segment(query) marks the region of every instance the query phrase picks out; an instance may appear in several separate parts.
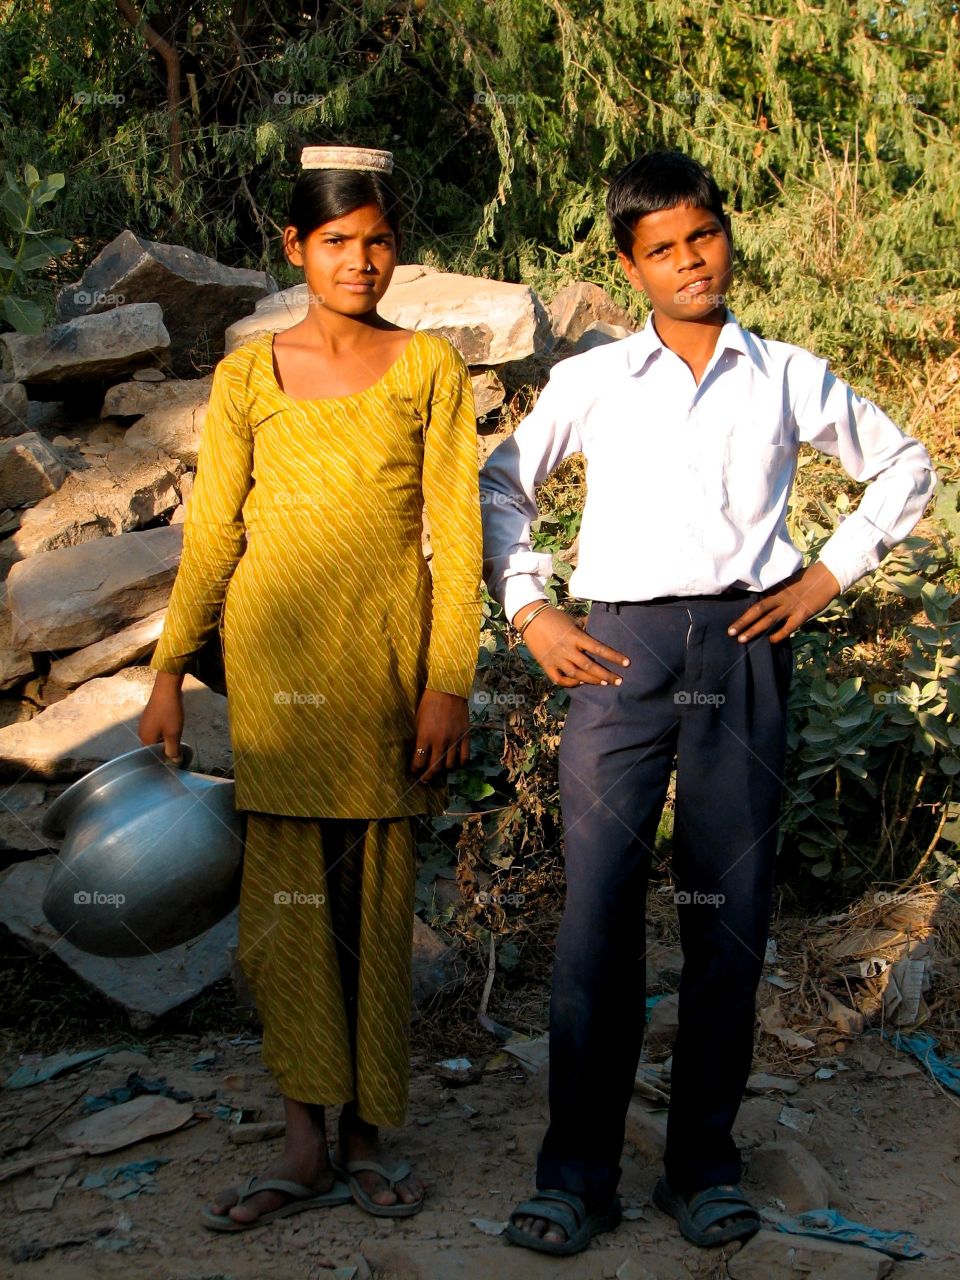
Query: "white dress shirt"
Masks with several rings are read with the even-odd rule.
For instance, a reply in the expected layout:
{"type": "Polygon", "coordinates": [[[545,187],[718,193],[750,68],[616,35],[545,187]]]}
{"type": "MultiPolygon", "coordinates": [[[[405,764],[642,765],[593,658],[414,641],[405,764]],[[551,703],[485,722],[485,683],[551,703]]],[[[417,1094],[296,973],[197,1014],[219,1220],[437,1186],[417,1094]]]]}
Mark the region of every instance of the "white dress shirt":
{"type": "Polygon", "coordinates": [[[826,542],[819,557],[845,590],[876,565],[917,523],[937,481],[927,450],[830,371],[826,361],[797,346],[764,339],[741,328],[730,311],[699,386],[687,365],[659,339],[651,316],[641,332],[556,363],[531,413],[490,456],[480,474],[484,537],[484,578],[510,620],[522,606],[544,595],[553,557],[531,549],[530,522],[536,518],[535,488],[567,456],[580,450],[585,455],[587,492],[580,533],[578,563],[568,583],[571,595],[592,601],[640,601],[661,596],[717,594],[734,585],[760,591],[775,585],[801,567],[803,557],[787,535],[786,516],[800,441],[838,458],[853,480],[870,481],[856,510],[847,516],[826,542]]]}

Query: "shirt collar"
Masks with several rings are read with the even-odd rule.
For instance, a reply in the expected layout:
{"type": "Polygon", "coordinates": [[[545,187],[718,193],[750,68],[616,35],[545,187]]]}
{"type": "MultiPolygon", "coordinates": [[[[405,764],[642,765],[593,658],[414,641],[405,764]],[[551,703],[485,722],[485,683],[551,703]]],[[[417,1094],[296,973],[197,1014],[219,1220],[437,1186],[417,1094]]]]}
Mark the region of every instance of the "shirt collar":
{"type": "MultiPolygon", "coordinates": [[[[728,308],[725,314],[725,320],[717,339],[716,352],[727,350],[736,351],[750,359],[761,373],[765,375],[768,371],[760,345],[755,335],[740,326],[733,312],[728,308]]],[[[641,374],[653,356],[658,354],[665,348],[655,328],[651,311],[643,328],[639,332],[624,340],[624,345],[629,374],[641,374]]]]}

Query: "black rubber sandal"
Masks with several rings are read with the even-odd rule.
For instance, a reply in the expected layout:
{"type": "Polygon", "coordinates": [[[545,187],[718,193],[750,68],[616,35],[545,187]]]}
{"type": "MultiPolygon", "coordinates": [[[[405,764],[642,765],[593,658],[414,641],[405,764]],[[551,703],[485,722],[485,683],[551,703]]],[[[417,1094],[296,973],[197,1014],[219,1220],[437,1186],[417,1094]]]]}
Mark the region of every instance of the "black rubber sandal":
{"type": "Polygon", "coordinates": [[[716,1186],[699,1191],[687,1200],[672,1190],[665,1179],[661,1177],[655,1185],[652,1197],[654,1204],[677,1221],[682,1235],[690,1242],[700,1247],[711,1247],[731,1242],[749,1239],[760,1229],[761,1223],[757,1210],[746,1198],[739,1186],[728,1187],[716,1186]],[[733,1222],[719,1228],[714,1225],[728,1218],[734,1218],[733,1222]]]}
{"type": "Polygon", "coordinates": [[[621,1221],[622,1209],[619,1197],[615,1196],[607,1208],[588,1212],[582,1198],[572,1193],[559,1189],[539,1190],[529,1199],[522,1202],[512,1211],[505,1235],[510,1242],[533,1250],[557,1256],[572,1255],[585,1249],[595,1235],[615,1228],[621,1221]],[[567,1234],[566,1241],[548,1241],[519,1228],[513,1220],[519,1217],[534,1217],[556,1224],[567,1234]]]}

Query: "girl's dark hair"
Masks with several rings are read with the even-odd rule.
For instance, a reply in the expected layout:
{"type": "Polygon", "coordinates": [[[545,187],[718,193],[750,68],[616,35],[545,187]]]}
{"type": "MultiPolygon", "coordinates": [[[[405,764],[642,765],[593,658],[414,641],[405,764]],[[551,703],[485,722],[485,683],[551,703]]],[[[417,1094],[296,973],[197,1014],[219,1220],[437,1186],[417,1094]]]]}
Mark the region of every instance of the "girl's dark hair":
{"type": "Polygon", "coordinates": [[[331,169],[302,170],[293,188],[289,208],[288,225],[293,225],[301,242],[319,226],[367,205],[376,205],[399,241],[401,232],[400,221],[401,210],[397,194],[389,178],[380,172],[331,169]]]}
{"type": "Polygon", "coordinates": [[[619,172],[610,185],[606,199],[606,211],[618,249],[629,257],[632,252],[636,221],[647,214],[677,207],[683,205],[708,209],[723,223],[725,218],[722,196],[714,178],[698,161],[674,149],[649,152],[631,161],[619,172]]]}

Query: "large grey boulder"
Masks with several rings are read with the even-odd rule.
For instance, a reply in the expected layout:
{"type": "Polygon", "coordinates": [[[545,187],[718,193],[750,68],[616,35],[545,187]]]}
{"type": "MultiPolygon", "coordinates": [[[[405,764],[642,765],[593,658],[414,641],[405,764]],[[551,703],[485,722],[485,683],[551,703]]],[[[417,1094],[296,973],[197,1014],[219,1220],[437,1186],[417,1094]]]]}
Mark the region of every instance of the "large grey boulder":
{"type": "Polygon", "coordinates": [[[547,306],[552,336],[556,342],[575,345],[587,331],[595,328],[598,324],[611,326],[622,329],[628,333],[636,331],[639,327],[630,314],[618,304],[598,285],[585,282],[574,282],[561,289],[547,306]]]}
{"type": "Polygon", "coordinates": [[[19,435],[30,430],[28,398],[26,388],[19,382],[7,382],[0,380],[0,435],[9,436],[19,435]]]}
{"type": "Polygon", "coordinates": [[[201,429],[207,413],[212,377],[182,383],[183,393],[165,405],[151,410],[127,429],[124,442],[130,448],[148,451],[159,451],[180,459],[187,467],[195,467],[197,463],[201,429]]]}
{"type": "Polygon", "coordinates": [[[71,650],[92,644],[131,622],[165,606],[176,574],[182,549],[183,528],[179,525],[132,532],[40,553],[14,565],[7,580],[9,605],[12,616],[11,645],[30,652],[71,650]]]}
{"type": "MultiPolygon", "coordinates": [[[[0,776],[19,780],[25,775],[48,780],[68,780],[78,778],[103,763],[140,746],[136,726],[151,691],[156,674],[148,667],[130,667],[112,676],[90,680],[30,720],[0,728],[0,776]]],[[[195,767],[204,772],[226,772],[232,768],[226,700],[193,677],[186,676],[183,686],[185,716],[189,727],[189,741],[195,749],[195,767]]]]}
{"type": "MultiPolygon", "coordinates": [[[[407,329],[430,331],[448,339],[459,350],[469,365],[500,365],[546,351],[550,344],[549,319],[538,297],[528,286],[418,267],[397,269],[378,309],[384,318],[407,329]]],[[[308,308],[306,284],[276,294],[246,319],[230,327],[226,335],[227,352],[260,333],[284,330],[304,319],[308,308]]]]}
{"type": "Polygon", "coordinates": [[[41,907],[44,892],[57,860],[55,855],[46,855],[16,865],[6,874],[0,893],[0,921],[35,954],[51,952],[87,984],[124,1009],[133,1028],[146,1029],[166,1013],[199,995],[208,987],[230,975],[230,959],[228,948],[238,932],[236,910],[200,937],[171,949],[141,957],[111,958],[92,956],[71,944],[68,937],[61,937],[44,916],[41,907]]]}
{"type": "Polygon", "coordinates": [[[6,583],[0,583],[0,691],[6,691],[21,683],[34,672],[34,659],[30,652],[13,646],[11,639],[12,618],[6,600],[6,583]]]}
{"type": "Polygon", "coordinates": [[[59,490],[23,513],[19,529],[0,545],[0,559],[21,560],[39,553],[137,529],[175,508],[180,503],[179,480],[184,468],[180,461],[154,450],[152,455],[122,446],[101,456],[88,454],[86,469],[71,472],[59,490]]]}
{"type": "Polygon", "coordinates": [[[265,272],[226,266],[211,258],[180,245],[150,241],[126,229],[104,247],[83,273],[82,279],[61,289],[56,304],[58,318],[65,319],[107,311],[115,307],[149,301],[160,305],[171,336],[170,358],[173,371],[187,377],[198,365],[218,360],[223,353],[224,328],[252,311],[257,301],[277,289],[274,280],[265,272]]]}
{"type": "Polygon", "coordinates": [[[153,650],[160,635],[166,615],[166,609],[161,609],[131,624],[115,634],[50,663],[49,680],[62,689],[72,689],[96,677],[110,674],[149,655],[153,650]]]}
{"type": "Polygon", "coordinates": [[[43,330],[35,335],[8,333],[0,335],[0,353],[8,379],[26,384],[37,399],[64,399],[65,384],[85,384],[113,381],[142,365],[154,364],[169,350],[170,338],[163,322],[162,309],[154,302],[117,307],[102,314],[82,316],[43,330]]]}
{"type": "Polygon", "coordinates": [[[121,418],[140,417],[156,410],[166,408],[185,401],[193,403],[201,399],[208,399],[212,382],[212,374],[201,378],[164,378],[147,381],[136,378],[110,387],[106,392],[101,410],[101,416],[121,418]]]}
{"type": "Polygon", "coordinates": [[[0,442],[0,509],[37,501],[56,491],[66,478],[66,470],[58,453],[36,432],[28,432],[0,442]]]}

